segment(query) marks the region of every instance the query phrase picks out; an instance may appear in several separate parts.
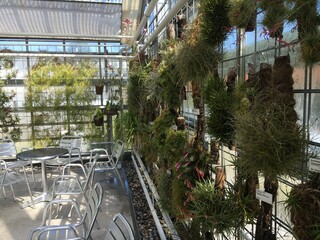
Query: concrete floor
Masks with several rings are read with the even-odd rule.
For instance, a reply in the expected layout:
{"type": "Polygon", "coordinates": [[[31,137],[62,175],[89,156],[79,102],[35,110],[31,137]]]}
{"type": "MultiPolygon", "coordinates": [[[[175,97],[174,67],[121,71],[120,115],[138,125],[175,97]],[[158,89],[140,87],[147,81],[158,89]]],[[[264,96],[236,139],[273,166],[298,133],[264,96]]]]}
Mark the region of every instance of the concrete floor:
{"type": "MultiPolygon", "coordinates": [[[[21,210],[20,204],[31,199],[30,198],[27,189],[26,183],[24,182],[18,184],[14,185],[14,191],[17,198],[16,203],[13,199],[10,188],[6,188],[7,197],[5,200],[3,195],[0,195],[0,240],[20,240],[27,239],[32,229],[41,225],[43,210],[46,204],[45,202],[36,204],[35,208],[28,207],[21,210]]],[[[114,214],[120,212],[125,216],[132,225],[132,214],[131,207],[128,195],[124,189],[122,188],[114,174],[112,172],[96,171],[95,174],[95,182],[100,182],[104,190],[104,194],[101,209],[98,215],[97,219],[100,226],[100,230],[95,226],[91,235],[94,240],[104,240],[108,226],[114,214]]],[[[37,192],[41,191],[41,173],[40,169],[35,170],[36,176],[36,184],[34,185],[32,181],[31,174],[29,174],[30,185],[35,197],[37,192]]],[[[48,185],[51,186],[52,181],[56,174],[52,172],[48,172],[48,185]]],[[[120,172],[127,188],[128,185],[124,176],[123,172],[120,172]]]]}

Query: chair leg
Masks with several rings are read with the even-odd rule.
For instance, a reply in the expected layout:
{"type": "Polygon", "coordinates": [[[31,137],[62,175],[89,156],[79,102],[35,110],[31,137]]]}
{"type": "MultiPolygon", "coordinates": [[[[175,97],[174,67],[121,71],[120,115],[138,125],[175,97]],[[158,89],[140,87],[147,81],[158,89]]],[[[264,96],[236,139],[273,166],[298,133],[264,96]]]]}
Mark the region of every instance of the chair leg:
{"type": "Polygon", "coordinates": [[[126,189],[121,177],[121,176],[116,166],[114,169],[121,184],[121,185],[125,192],[126,192],[126,189]]]}
{"type": "Polygon", "coordinates": [[[13,197],[14,201],[16,201],[16,197],[14,193],[14,191],[12,185],[10,185],[10,187],[13,197]]]}
{"type": "Polygon", "coordinates": [[[97,225],[96,229],[97,227],[97,230],[100,230],[100,224],[99,224],[97,219],[96,218],[95,223],[97,225]]]}
{"type": "Polygon", "coordinates": [[[3,194],[5,199],[7,198],[5,189],[6,188],[2,187],[3,194]]]}
{"type": "MultiPolygon", "coordinates": [[[[33,208],[35,208],[35,203],[34,203],[32,194],[28,179],[25,171],[24,173],[25,177],[28,189],[30,197],[31,203],[32,201],[33,208]]],[[[32,171],[33,173],[33,170],[32,171]]]]}

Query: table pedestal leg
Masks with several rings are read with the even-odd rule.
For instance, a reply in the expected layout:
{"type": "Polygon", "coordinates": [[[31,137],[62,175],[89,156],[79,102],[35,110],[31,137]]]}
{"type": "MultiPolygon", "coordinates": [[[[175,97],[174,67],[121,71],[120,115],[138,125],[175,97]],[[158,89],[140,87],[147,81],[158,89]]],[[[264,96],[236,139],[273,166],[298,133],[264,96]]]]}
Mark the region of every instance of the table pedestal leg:
{"type": "Polygon", "coordinates": [[[46,162],[47,161],[43,160],[41,162],[41,167],[42,173],[41,171],[42,179],[43,191],[40,196],[33,198],[33,202],[31,200],[24,203],[20,206],[23,208],[31,206],[33,206],[33,203],[36,204],[42,202],[48,202],[52,200],[52,194],[48,192],[47,181],[46,166],[46,162]]]}

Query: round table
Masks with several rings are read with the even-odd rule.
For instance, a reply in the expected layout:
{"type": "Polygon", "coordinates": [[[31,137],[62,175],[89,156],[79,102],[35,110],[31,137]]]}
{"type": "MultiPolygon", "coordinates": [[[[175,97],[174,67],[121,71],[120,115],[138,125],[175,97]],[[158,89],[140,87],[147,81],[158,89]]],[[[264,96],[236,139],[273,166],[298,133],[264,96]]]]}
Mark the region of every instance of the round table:
{"type": "MultiPolygon", "coordinates": [[[[41,195],[34,199],[33,201],[35,204],[40,202],[49,201],[52,199],[48,191],[47,183],[46,166],[46,160],[53,159],[55,158],[69,153],[69,150],[65,148],[57,147],[53,147],[51,148],[42,148],[29,150],[21,152],[16,155],[17,159],[24,161],[41,161],[42,177],[43,190],[41,195]]],[[[24,204],[23,203],[23,207],[29,206],[33,203],[29,201],[24,204]]]]}

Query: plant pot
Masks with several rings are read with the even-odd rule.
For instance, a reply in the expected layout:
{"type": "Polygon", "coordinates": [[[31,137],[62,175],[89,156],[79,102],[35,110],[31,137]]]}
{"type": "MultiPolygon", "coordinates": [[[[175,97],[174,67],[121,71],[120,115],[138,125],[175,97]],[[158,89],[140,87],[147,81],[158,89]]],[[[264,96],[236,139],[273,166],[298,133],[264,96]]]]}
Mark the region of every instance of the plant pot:
{"type": "Polygon", "coordinates": [[[112,109],[107,109],[109,110],[105,109],[105,114],[108,115],[117,115],[118,114],[118,110],[115,108],[110,108],[112,109]]]}
{"type": "Polygon", "coordinates": [[[94,121],[95,126],[103,126],[104,119],[103,116],[99,117],[98,116],[94,116],[93,123],[94,121]]]}
{"type": "Polygon", "coordinates": [[[96,92],[97,95],[102,95],[103,91],[104,85],[97,85],[95,86],[96,92]]]}
{"type": "Polygon", "coordinates": [[[246,26],[245,31],[248,32],[253,32],[255,30],[256,26],[256,22],[257,12],[255,11],[251,16],[246,26]]]}

